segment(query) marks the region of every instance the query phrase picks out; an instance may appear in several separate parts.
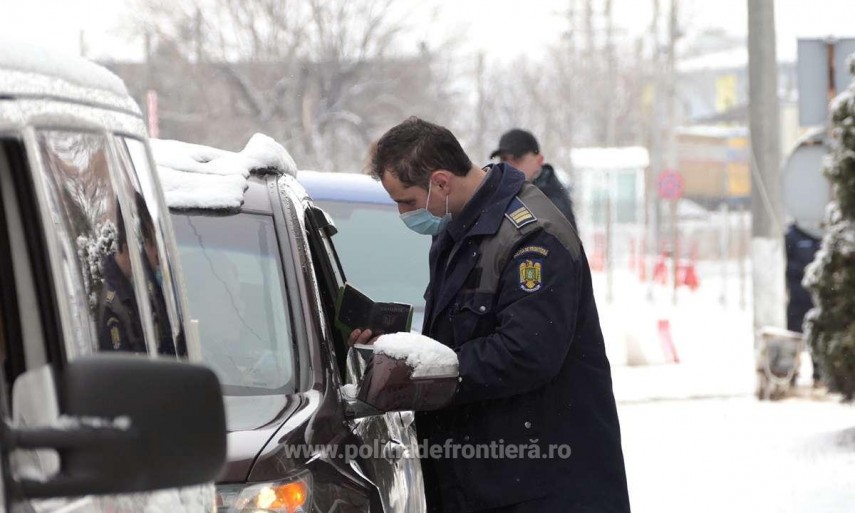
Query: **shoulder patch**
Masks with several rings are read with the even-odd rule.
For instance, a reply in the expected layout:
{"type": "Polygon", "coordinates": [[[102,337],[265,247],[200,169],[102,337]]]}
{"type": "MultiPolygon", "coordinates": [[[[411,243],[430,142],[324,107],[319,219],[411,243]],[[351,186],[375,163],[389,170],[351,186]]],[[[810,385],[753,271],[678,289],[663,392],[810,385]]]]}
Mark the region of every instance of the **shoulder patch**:
{"type": "Polygon", "coordinates": [[[122,343],[122,339],[120,329],[120,322],[115,316],[111,316],[108,320],[106,324],[109,329],[110,337],[113,349],[116,350],[120,349],[122,343]]]}
{"type": "Polygon", "coordinates": [[[519,263],[519,277],[520,289],[526,292],[534,292],[540,289],[543,281],[543,264],[541,260],[537,259],[529,259],[519,263]]]}
{"type": "Polygon", "coordinates": [[[544,256],[548,256],[549,250],[541,246],[525,246],[518,250],[513,256],[514,259],[526,254],[538,254],[544,256]]]}
{"type": "Polygon", "coordinates": [[[505,215],[517,229],[538,220],[533,214],[518,197],[515,197],[510,203],[505,215]]]}
{"type": "Polygon", "coordinates": [[[106,301],[108,304],[112,303],[115,298],[116,294],[117,293],[113,290],[108,290],[106,294],[106,301]]]}

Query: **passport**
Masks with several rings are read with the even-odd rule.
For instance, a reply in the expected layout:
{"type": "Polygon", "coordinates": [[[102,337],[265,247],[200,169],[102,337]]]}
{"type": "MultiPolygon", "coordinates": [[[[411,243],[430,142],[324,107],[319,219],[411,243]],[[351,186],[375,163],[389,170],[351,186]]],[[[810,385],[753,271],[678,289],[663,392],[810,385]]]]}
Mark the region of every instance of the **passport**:
{"type": "Polygon", "coordinates": [[[349,283],[339,289],[336,305],[336,325],[347,337],[355,329],[370,329],[374,336],[393,333],[410,331],[414,309],[412,305],[392,302],[376,302],[360,291],[349,283]]]}

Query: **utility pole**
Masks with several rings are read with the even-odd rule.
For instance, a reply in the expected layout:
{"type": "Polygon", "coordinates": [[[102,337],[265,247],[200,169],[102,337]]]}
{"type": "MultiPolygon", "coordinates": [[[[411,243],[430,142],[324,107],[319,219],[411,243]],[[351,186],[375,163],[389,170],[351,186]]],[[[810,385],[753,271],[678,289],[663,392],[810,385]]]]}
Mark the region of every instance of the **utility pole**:
{"type": "MultiPolygon", "coordinates": [[[[606,38],[605,42],[606,58],[606,78],[608,85],[608,90],[613,93],[617,91],[616,81],[616,61],[614,41],[614,27],[613,0],[605,0],[604,12],[606,27],[606,38]]],[[[605,112],[606,116],[606,146],[611,147],[616,146],[617,140],[617,125],[615,103],[612,99],[612,95],[609,95],[606,104],[605,112]]]]}
{"type": "Polygon", "coordinates": [[[647,178],[646,197],[647,205],[645,218],[647,227],[645,243],[643,245],[643,253],[651,255],[646,261],[648,265],[647,274],[649,280],[647,294],[647,299],[652,301],[654,284],[653,278],[656,258],[660,250],[660,223],[659,200],[657,190],[657,176],[663,169],[662,146],[661,101],[660,52],[659,24],[660,12],[660,0],[653,0],[653,12],[650,27],[650,39],[652,47],[650,80],[650,137],[649,144],[650,164],[647,170],[647,178]]]}
{"type": "MultiPolygon", "coordinates": [[[[677,122],[676,107],[676,44],[679,37],[678,13],[679,0],[671,0],[669,16],[667,67],[667,74],[666,109],[667,115],[665,160],[667,168],[678,172],[676,129],[677,122]]],[[[679,238],[679,211],[678,207],[679,199],[673,199],[671,203],[671,244],[673,268],[673,303],[676,304],[679,279],[679,261],[680,257],[679,238]]]]}
{"type": "Polygon", "coordinates": [[[488,150],[487,144],[485,140],[488,122],[487,117],[487,105],[486,96],[487,82],[485,56],[483,51],[477,55],[476,62],[477,98],[477,111],[476,115],[477,123],[477,135],[475,153],[479,155],[485,155],[488,150]]]}
{"type": "Polygon", "coordinates": [[[748,0],[749,98],[749,118],[752,158],[752,231],[751,252],[753,265],[754,325],[755,329],[767,326],[782,328],[786,326],[785,305],[785,288],[783,239],[783,213],[780,172],[779,105],[777,90],[776,36],[775,32],[773,0],[748,0]]]}

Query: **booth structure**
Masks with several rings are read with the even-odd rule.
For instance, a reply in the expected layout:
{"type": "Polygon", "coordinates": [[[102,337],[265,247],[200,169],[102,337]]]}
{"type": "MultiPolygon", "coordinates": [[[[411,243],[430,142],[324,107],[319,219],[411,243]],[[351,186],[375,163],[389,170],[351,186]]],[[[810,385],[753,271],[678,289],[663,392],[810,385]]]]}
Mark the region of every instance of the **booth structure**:
{"type": "Polygon", "coordinates": [[[613,262],[615,258],[629,258],[636,250],[633,246],[643,239],[645,228],[645,177],[649,162],[648,150],[642,147],[574,148],[570,153],[574,183],[573,192],[574,206],[581,237],[590,257],[593,270],[602,269],[608,252],[613,262]]]}

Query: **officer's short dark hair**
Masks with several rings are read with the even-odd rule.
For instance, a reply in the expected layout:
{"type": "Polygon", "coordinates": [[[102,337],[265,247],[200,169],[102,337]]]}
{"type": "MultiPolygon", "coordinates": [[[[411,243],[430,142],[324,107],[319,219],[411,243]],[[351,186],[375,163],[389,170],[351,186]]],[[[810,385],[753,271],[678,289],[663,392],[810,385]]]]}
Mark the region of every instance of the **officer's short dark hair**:
{"type": "Polygon", "coordinates": [[[390,172],[404,184],[411,186],[415,185],[427,188],[430,175],[434,170],[443,169],[449,171],[458,176],[466,176],[473,164],[452,132],[446,128],[415,117],[411,117],[388,131],[378,140],[372,154],[370,169],[371,174],[381,180],[386,172],[390,172]]]}

